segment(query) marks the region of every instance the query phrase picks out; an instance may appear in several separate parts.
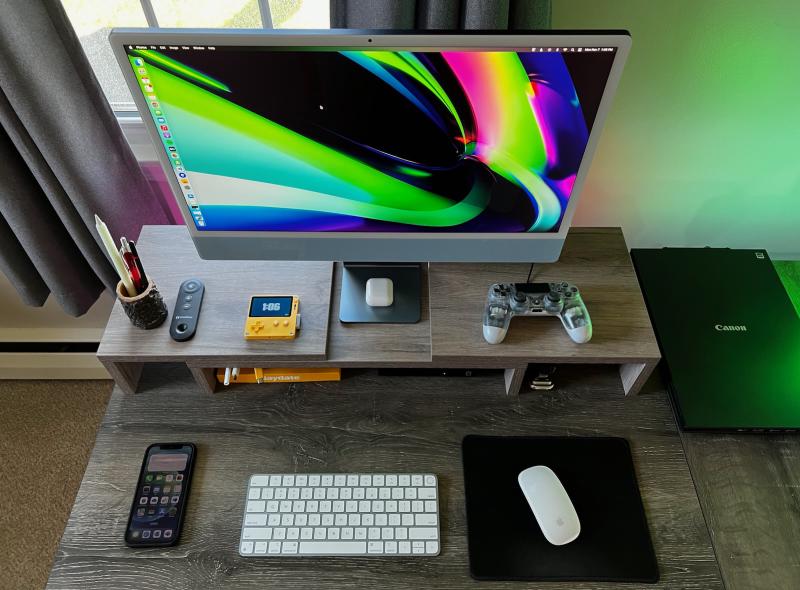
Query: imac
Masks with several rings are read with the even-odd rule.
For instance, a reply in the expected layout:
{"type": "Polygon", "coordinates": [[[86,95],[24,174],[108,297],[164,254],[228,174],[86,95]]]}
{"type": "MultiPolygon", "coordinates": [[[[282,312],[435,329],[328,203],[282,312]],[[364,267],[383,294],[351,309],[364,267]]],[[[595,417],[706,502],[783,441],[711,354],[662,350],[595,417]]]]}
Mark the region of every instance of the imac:
{"type": "Polygon", "coordinates": [[[414,322],[419,320],[420,263],[432,261],[471,262],[552,262],[559,256],[597,140],[630,45],[628,32],[442,33],[405,34],[381,31],[243,31],[114,29],[110,42],[154,143],[197,250],[205,259],[337,260],[344,263],[340,319],[346,322],[414,322]]]}

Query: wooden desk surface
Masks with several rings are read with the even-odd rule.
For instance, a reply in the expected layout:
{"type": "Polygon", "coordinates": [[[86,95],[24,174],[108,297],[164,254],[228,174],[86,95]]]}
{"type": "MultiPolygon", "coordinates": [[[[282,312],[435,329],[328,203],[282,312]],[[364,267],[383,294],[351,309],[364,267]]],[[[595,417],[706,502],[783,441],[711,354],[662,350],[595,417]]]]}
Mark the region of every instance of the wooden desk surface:
{"type": "Polygon", "coordinates": [[[337,383],[238,386],[212,396],[202,393],[183,366],[150,366],[144,371],[144,392],[131,397],[116,387],[56,557],[48,587],[86,590],[124,588],[150,589],[267,588],[299,589],[354,588],[614,588],[615,584],[477,583],[469,577],[460,442],[466,433],[516,435],[606,435],[626,437],[630,442],[662,579],[656,586],[628,584],[624,588],[723,588],[714,552],[665,392],[657,379],[651,379],[640,396],[625,397],[613,366],[565,367],[558,372],[559,391],[505,397],[502,374],[467,379],[379,377],[373,372],[362,372],[337,383]],[[236,554],[247,477],[254,472],[336,472],[431,471],[440,475],[443,553],[437,558],[309,558],[245,559],[236,554]],[[134,550],[123,546],[123,534],[144,449],[149,443],[188,440],[198,443],[199,455],[181,542],[175,548],[134,550]]]}

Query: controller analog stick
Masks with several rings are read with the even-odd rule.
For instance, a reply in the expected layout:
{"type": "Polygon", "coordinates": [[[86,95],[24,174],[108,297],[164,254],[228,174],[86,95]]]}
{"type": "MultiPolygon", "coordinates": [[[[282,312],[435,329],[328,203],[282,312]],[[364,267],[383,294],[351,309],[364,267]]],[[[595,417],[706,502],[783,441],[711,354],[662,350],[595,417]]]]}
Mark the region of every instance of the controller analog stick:
{"type": "Polygon", "coordinates": [[[562,297],[560,293],[554,291],[550,291],[546,296],[547,300],[552,303],[556,304],[560,302],[562,297]]]}
{"type": "Polygon", "coordinates": [[[523,303],[525,302],[527,298],[525,294],[520,292],[515,292],[514,297],[514,301],[518,303],[523,303]]]}

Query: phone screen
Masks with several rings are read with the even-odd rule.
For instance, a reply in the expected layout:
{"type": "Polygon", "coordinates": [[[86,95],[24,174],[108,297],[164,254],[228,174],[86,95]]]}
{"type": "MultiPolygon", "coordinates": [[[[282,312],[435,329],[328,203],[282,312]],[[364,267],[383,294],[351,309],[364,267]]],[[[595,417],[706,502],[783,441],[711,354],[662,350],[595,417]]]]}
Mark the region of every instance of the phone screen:
{"type": "Polygon", "coordinates": [[[142,467],[125,536],[126,544],[134,546],[157,545],[169,545],[175,543],[180,531],[183,513],[187,498],[196,449],[192,443],[152,444],[147,450],[142,467]]]}

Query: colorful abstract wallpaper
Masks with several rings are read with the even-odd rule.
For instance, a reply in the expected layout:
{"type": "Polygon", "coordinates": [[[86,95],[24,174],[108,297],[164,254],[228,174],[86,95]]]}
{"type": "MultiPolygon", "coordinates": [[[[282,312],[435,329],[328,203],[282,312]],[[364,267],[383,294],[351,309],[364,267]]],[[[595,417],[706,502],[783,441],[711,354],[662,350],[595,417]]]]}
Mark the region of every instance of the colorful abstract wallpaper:
{"type": "Polygon", "coordinates": [[[449,51],[443,52],[298,50],[228,47],[211,51],[128,49],[129,59],[190,212],[199,230],[392,232],[557,232],[568,203],[614,56],[504,51],[449,51]]]}

